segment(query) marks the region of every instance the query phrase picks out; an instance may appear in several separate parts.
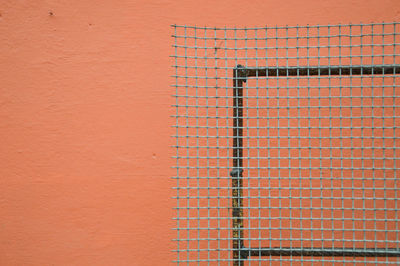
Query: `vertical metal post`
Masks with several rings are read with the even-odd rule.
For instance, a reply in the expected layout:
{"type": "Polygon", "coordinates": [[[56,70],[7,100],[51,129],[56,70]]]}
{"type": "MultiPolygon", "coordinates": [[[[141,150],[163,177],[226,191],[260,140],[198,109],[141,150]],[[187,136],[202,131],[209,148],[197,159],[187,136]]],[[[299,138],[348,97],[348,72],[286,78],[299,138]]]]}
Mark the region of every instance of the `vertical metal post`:
{"type": "Polygon", "coordinates": [[[242,177],[243,169],[243,82],[246,82],[246,70],[243,66],[239,65],[233,70],[233,169],[230,173],[232,180],[232,213],[233,221],[232,219],[233,233],[233,266],[243,266],[246,258],[242,258],[241,248],[243,248],[243,205],[242,190],[243,182],[242,177]]]}

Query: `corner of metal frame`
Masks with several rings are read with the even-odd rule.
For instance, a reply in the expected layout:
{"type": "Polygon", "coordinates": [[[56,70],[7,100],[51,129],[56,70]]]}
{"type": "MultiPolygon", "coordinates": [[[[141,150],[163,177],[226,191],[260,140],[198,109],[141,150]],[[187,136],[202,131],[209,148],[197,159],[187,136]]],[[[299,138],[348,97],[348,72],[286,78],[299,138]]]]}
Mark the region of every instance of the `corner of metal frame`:
{"type": "Polygon", "coordinates": [[[239,64],[234,68],[234,77],[238,80],[243,81],[241,82],[246,82],[249,72],[247,68],[239,64]]]}

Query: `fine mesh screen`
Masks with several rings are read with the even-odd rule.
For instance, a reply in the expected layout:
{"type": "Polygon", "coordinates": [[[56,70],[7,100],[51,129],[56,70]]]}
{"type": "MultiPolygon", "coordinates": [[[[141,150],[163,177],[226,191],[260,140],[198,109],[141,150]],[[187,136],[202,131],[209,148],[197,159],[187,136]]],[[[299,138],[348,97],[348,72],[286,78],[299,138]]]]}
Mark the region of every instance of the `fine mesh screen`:
{"type": "Polygon", "coordinates": [[[353,265],[400,264],[400,248],[398,198],[399,191],[398,178],[400,112],[399,68],[400,36],[400,23],[246,28],[218,28],[173,26],[174,53],[175,141],[176,197],[177,265],[353,265]]]}

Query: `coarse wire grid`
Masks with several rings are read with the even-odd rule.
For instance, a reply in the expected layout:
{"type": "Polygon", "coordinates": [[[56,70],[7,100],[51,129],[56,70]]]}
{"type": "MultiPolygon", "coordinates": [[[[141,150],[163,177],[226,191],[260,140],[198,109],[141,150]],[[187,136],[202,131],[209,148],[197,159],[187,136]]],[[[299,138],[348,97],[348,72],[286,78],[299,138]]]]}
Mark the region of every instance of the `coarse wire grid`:
{"type": "Polygon", "coordinates": [[[400,264],[398,193],[398,172],[400,114],[399,67],[399,23],[375,23],[373,24],[243,28],[216,28],[173,25],[174,68],[175,128],[176,212],[176,264],[181,265],[337,265],[400,264]]]}

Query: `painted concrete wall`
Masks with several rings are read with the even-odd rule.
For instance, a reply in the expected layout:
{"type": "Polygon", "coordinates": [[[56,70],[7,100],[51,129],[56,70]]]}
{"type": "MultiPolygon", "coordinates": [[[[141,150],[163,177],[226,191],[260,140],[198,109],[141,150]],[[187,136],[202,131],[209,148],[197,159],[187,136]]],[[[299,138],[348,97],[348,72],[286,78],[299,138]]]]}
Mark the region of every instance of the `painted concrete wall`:
{"type": "Polygon", "coordinates": [[[173,120],[168,117],[172,111],[171,65],[172,43],[170,23],[215,26],[249,26],[375,22],[400,20],[400,0],[280,1],[86,1],[50,1],[0,1],[0,245],[0,265],[172,265],[175,232],[170,229],[174,226],[173,193],[171,149],[173,120]]]}

